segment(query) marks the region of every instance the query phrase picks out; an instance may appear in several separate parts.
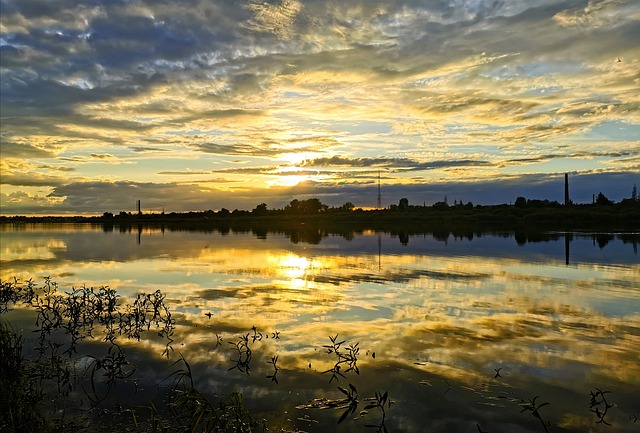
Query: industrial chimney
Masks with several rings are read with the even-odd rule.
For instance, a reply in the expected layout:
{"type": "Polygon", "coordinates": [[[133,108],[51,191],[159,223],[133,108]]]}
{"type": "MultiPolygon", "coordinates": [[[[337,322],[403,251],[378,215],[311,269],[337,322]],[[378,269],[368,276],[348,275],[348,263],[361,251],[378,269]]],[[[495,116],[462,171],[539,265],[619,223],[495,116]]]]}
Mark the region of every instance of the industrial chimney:
{"type": "Polygon", "coordinates": [[[565,173],[565,177],[564,196],[564,204],[565,206],[569,206],[570,204],[569,192],[568,173],[565,173]]]}

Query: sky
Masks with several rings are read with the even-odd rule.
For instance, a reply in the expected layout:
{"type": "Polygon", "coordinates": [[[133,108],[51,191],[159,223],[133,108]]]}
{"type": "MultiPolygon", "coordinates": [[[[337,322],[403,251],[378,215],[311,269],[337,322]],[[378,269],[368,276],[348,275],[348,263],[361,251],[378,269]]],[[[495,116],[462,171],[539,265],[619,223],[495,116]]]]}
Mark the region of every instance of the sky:
{"type": "Polygon", "coordinates": [[[278,209],[295,199],[317,198],[333,207],[350,201],[358,207],[376,207],[379,188],[383,207],[407,197],[410,204],[431,204],[444,200],[489,204],[512,203],[518,197],[564,201],[564,173],[569,173],[571,199],[588,204],[599,191],[615,202],[630,197],[634,184],[640,184],[640,3],[635,0],[571,1],[535,0],[369,0],[365,1],[231,0],[0,0],[0,170],[0,214],[95,214],[135,210],[137,199],[145,212],[252,209],[261,202],[278,209]]]}

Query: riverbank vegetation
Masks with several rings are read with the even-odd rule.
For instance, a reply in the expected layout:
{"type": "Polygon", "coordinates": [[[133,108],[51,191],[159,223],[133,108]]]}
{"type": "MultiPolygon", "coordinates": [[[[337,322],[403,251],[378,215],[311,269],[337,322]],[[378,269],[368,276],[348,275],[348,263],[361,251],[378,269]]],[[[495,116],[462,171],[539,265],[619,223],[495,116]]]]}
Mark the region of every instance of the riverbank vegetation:
{"type": "Polygon", "coordinates": [[[348,202],[335,208],[326,205],[316,198],[293,200],[283,208],[270,209],[266,203],[261,203],[251,210],[226,209],[201,211],[160,213],[130,212],[122,211],[118,213],[106,212],[99,216],[86,217],[82,216],[0,216],[0,223],[88,223],[101,224],[107,227],[115,225],[123,226],[139,224],[164,224],[169,226],[254,227],[265,226],[277,228],[305,224],[311,224],[323,227],[351,227],[355,229],[417,229],[465,227],[471,229],[483,228],[565,230],[596,229],[627,230],[640,228],[640,199],[631,198],[615,203],[606,198],[603,194],[599,194],[592,204],[573,204],[563,205],[555,201],[541,200],[529,200],[519,196],[513,204],[506,204],[486,206],[455,201],[452,205],[447,199],[429,206],[412,204],[404,197],[397,203],[382,209],[361,209],[348,202]]]}

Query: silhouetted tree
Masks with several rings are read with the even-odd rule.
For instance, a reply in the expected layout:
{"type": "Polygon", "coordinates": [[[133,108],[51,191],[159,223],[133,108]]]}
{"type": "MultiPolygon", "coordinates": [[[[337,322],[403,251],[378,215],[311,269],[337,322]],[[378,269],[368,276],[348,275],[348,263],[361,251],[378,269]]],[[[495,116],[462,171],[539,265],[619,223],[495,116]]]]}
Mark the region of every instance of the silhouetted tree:
{"type": "Polygon", "coordinates": [[[295,199],[294,199],[288,204],[290,205],[285,206],[285,211],[296,213],[300,211],[300,204],[299,200],[295,199]]]}
{"type": "Polygon", "coordinates": [[[398,207],[400,210],[404,210],[408,208],[409,206],[409,202],[407,198],[401,198],[399,201],[398,207]]]}
{"type": "Polygon", "coordinates": [[[263,216],[267,214],[267,205],[266,203],[262,203],[258,205],[257,205],[255,209],[251,213],[257,216],[263,216]]]}
{"type": "Polygon", "coordinates": [[[518,208],[522,208],[526,207],[527,202],[525,198],[521,196],[518,196],[514,204],[514,206],[518,208]]]}
{"type": "Polygon", "coordinates": [[[285,211],[291,213],[297,213],[312,214],[327,210],[329,206],[322,204],[320,200],[316,198],[305,200],[300,201],[296,199],[292,200],[289,205],[285,206],[285,211]]]}
{"type": "Polygon", "coordinates": [[[601,191],[597,196],[596,199],[596,204],[599,205],[611,205],[612,203],[612,201],[607,198],[601,191]]]}
{"type": "Polygon", "coordinates": [[[303,204],[302,209],[304,213],[317,213],[324,209],[325,209],[325,207],[321,202],[320,200],[316,198],[311,198],[313,199],[309,199],[302,202],[303,204]]]}

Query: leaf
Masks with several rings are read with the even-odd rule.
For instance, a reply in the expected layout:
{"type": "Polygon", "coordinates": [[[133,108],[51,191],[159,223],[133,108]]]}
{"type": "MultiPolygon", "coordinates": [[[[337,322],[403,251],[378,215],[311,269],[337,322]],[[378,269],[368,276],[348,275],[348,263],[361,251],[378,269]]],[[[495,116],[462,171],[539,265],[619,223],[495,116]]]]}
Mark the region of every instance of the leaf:
{"type": "Polygon", "coordinates": [[[349,413],[351,409],[349,408],[343,413],[338,422],[338,424],[339,424],[345,420],[349,413]]]}
{"type": "Polygon", "coordinates": [[[345,389],[339,386],[337,388],[344,394],[348,396],[349,396],[349,392],[345,389]]]}
{"type": "Polygon", "coordinates": [[[354,393],[357,393],[357,389],[356,388],[353,384],[349,383],[349,386],[354,393]]]}

